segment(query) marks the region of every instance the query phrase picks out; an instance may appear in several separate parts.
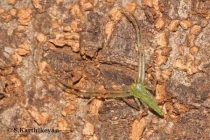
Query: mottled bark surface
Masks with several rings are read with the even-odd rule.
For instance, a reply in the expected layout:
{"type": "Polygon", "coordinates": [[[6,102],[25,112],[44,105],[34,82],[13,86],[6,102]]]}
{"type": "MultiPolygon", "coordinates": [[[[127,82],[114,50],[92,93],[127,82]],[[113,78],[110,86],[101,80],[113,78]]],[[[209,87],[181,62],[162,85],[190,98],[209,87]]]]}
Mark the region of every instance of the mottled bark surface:
{"type": "Polygon", "coordinates": [[[110,140],[125,140],[130,139],[134,140],[143,139],[155,140],[182,139],[201,139],[206,140],[210,139],[210,117],[209,113],[210,103],[210,36],[209,9],[210,1],[190,0],[151,0],[133,1],[125,0],[121,1],[109,0],[102,1],[94,0],[5,0],[0,2],[0,122],[0,139],[15,139],[19,140],[32,139],[45,140],[70,139],[74,140],[87,139],[110,140]],[[75,89],[85,89],[100,94],[108,90],[113,91],[127,89],[131,83],[137,80],[137,71],[138,55],[136,45],[136,35],[135,30],[130,21],[117,10],[124,9],[130,12],[136,17],[142,33],[142,43],[145,49],[146,65],[145,83],[154,90],[156,98],[165,114],[163,119],[150,110],[147,115],[140,118],[143,107],[139,111],[133,108],[134,102],[130,97],[126,102],[121,99],[84,99],[73,94],[75,89]],[[60,86],[60,81],[72,88],[67,90],[60,86]],[[46,132],[34,132],[34,129],[50,129],[46,132]]]}

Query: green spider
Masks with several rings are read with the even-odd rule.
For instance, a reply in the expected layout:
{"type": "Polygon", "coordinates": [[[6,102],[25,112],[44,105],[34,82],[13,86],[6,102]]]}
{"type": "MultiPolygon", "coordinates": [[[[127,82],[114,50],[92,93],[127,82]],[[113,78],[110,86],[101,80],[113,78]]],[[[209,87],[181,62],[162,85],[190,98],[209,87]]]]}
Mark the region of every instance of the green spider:
{"type": "Polygon", "coordinates": [[[141,34],[140,29],[138,25],[135,17],[131,14],[130,13],[123,10],[120,10],[120,12],[128,18],[133,25],[135,29],[139,55],[138,72],[138,78],[136,82],[132,83],[128,89],[124,91],[107,91],[104,93],[101,91],[97,90],[89,91],[79,89],[75,89],[73,90],[77,92],[74,92],[67,90],[71,88],[71,87],[61,81],[57,78],[60,84],[59,85],[61,88],[65,87],[64,91],[75,94],[80,97],[85,98],[95,97],[98,98],[124,98],[133,96],[134,97],[136,102],[139,104],[139,100],[140,101],[142,102],[144,106],[147,106],[154,111],[160,116],[164,116],[164,114],[163,110],[159,107],[150,93],[144,84],[145,72],[145,58],[144,51],[143,47],[141,43],[141,34]],[[101,93],[100,95],[96,93],[101,93]],[[80,94],[83,93],[85,94],[80,94]]]}

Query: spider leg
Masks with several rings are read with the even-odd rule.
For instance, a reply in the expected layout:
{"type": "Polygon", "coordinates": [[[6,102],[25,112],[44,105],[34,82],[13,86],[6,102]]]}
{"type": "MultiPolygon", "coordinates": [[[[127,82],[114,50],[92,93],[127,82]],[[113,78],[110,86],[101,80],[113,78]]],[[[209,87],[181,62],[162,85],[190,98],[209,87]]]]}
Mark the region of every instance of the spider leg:
{"type": "Polygon", "coordinates": [[[143,48],[141,41],[141,33],[140,28],[135,17],[136,16],[134,16],[130,13],[124,10],[121,10],[122,13],[130,20],[134,27],[136,32],[136,37],[137,43],[136,41],[138,48],[139,55],[138,72],[138,77],[137,81],[138,83],[141,82],[143,83],[145,76],[145,56],[143,48]]]}
{"type": "Polygon", "coordinates": [[[134,97],[134,99],[139,108],[140,108],[141,104],[140,106],[140,102],[138,98],[134,97]]]}
{"type": "Polygon", "coordinates": [[[128,101],[126,100],[128,99],[122,98],[123,101],[129,106],[139,111],[140,107],[139,109],[139,106],[137,106],[128,101]]]}
{"type": "Polygon", "coordinates": [[[124,98],[132,96],[132,94],[131,96],[127,90],[117,90],[119,91],[111,90],[104,90],[106,91],[94,89],[89,90],[79,89],[73,88],[68,85],[57,78],[58,82],[58,87],[59,87],[66,92],[72,94],[74,94],[79,97],[84,98],[93,98],[91,97],[98,98],[105,98],[103,99],[112,98],[124,98]]]}

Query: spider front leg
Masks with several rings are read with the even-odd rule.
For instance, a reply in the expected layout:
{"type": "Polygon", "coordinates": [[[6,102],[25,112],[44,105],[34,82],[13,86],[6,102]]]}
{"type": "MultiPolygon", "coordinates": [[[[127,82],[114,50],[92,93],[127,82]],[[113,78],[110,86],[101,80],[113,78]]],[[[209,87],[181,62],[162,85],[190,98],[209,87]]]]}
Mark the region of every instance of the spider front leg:
{"type": "Polygon", "coordinates": [[[139,51],[139,56],[138,71],[138,76],[137,83],[144,83],[145,73],[145,55],[143,49],[142,49],[140,53],[139,51]]]}
{"type": "MultiPolygon", "coordinates": [[[[141,83],[144,84],[145,72],[145,56],[143,47],[141,43],[141,33],[140,28],[135,17],[136,16],[134,16],[128,12],[123,10],[120,11],[130,20],[134,27],[136,32],[136,38],[137,48],[139,53],[138,64],[138,74],[137,83],[141,83]]],[[[139,98],[134,97],[135,102],[136,102],[140,109],[140,102],[139,98]]],[[[145,107],[147,105],[143,103],[142,103],[143,104],[144,104],[145,107]]]]}
{"type": "Polygon", "coordinates": [[[62,81],[58,78],[56,78],[58,82],[58,87],[59,87],[65,92],[70,93],[68,94],[73,94],[81,98],[99,98],[108,99],[113,98],[111,99],[120,98],[125,98],[133,96],[129,94],[128,90],[107,90],[91,89],[83,89],[73,88],[73,85],[72,87],[68,85],[64,82],[62,81]]]}
{"type": "Polygon", "coordinates": [[[142,82],[142,83],[144,82],[145,72],[145,59],[143,47],[141,41],[141,33],[140,28],[135,17],[130,13],[126,11],[122,10],[120,11],[130,20],[134,27],[136,32],[136,38],[137,48],[139,53],[138,66],[138,77],[137,81],[138,83],[142,82]]]}
{"type": "MultiPolygon", "coordinates": [[[[138,76],[137,83],[144,83],[145,73],[145,58],[143,50],[140,52],[139,51],[139,56],[138,71],[138,76]]],[[[140,106],[139,98],[134,97],[135,100],[138,105],[140,106]]]]}

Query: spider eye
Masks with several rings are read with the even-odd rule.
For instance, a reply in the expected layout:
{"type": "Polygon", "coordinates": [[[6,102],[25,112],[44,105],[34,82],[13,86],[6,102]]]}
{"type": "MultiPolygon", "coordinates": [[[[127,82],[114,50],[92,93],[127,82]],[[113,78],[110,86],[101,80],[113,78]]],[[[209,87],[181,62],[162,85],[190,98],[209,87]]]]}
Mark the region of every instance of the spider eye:
{"type": "Polygon", "coordinates": [[[142,90],[142,85],[141,84],[137,84],[136,87],[138,90],[142,90]]]}

